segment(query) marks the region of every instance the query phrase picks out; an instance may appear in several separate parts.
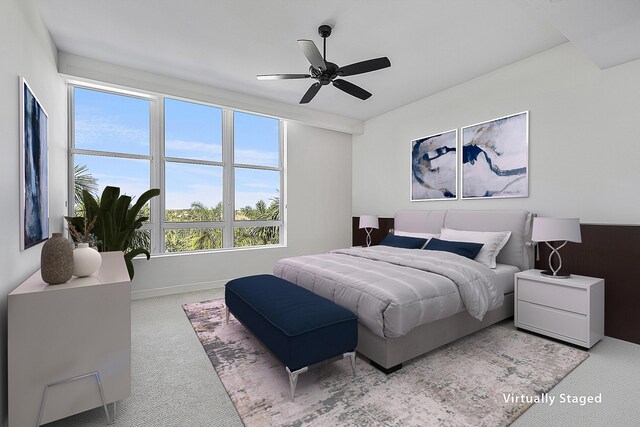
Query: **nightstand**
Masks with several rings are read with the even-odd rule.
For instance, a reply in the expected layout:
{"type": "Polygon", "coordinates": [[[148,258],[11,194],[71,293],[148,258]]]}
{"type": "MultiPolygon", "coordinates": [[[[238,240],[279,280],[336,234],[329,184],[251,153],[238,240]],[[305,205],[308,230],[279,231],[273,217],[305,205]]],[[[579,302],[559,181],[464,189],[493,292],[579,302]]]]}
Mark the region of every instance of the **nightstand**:
{"type": "Polygon", "coordinates": [[[515,309],[514,322],[516,327],[528,330],[584,347],[590,348],[604,336],[604,279],[575,275],[565,279],[558,279],[541,275],[539,270],[528,270],[515,274],[515,309]]]}

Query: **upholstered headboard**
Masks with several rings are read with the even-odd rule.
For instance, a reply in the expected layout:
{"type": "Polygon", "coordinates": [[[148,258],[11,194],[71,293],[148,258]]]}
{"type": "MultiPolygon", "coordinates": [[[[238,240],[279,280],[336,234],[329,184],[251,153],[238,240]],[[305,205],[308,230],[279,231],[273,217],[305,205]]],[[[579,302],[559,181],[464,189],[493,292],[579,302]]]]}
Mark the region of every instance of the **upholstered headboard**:
{"type": "Polygon", "coordinates": [[[531,229],[533,214],[527,211],[517,210],[512,211],[506,210],[500,211],[462,210],[435,210],[433,211],[398,211],[394,218],[394,229],[399,231],[418,232],[439,233],[441,228],[447,228],[470,231],[511,231],[511,237],[505,246],[498,255],[497,262],[516,266],[522,270],[533,268],[533,248],[530,243],[531,239],[531,229]]]}

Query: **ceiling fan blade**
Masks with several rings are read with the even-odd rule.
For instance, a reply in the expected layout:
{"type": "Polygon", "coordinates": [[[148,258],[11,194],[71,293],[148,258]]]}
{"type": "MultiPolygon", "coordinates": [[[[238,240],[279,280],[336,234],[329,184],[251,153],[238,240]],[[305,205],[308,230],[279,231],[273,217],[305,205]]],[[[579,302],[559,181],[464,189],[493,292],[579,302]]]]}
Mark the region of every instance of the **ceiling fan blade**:
{"type": "Polygon", "coordinates": [[[390,60],[386,57],[381,57],[374,59],[368,60],[352,64],[342,67],[338,70],[338,74],[342,76],[350,76],[370,72],[389,67],[391,66],[390,60]]]}
{"type": "Polygon", "coordinates": [[[260,74],[256,76],[258,80],[274,80],[295,79],[303,79],[312,77],[308,74],[260,74]]]}
{"type": "Polygon", "coordinates": [[[310,102],[315,96],[318,92],[322,86],[321,84],[317,82],[310,86],[310,87],[307,91],[303,97],[300,102],[300,104],[305,104],[310,102]]]}
{"type": "Polygon", "coordinates": [[[338,79],[333,81],[333,85],[337,88],[351,95],[361,99],[365,100],[372,96],[372,94],[358,86],[351,83],[345,80],[338,79]]]}
{"type": "Polygon", "coordinates": [[[326,70],[326,64],[320,52],[314,42],[310,40],[297,40],[304,54],[308,60],[314,68],[322,70],[326,70]]]}

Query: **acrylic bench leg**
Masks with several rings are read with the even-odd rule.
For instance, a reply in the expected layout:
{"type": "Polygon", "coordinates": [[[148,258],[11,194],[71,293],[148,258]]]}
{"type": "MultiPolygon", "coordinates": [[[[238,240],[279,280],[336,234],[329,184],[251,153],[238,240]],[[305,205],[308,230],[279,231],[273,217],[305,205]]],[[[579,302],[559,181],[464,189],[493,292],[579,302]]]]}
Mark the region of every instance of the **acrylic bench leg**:
{"type": "Polygon", "coordinates": [[[353,376],[356,376],[356,352],[354,351],[350,352],[348,352],[343,354],[343,358],[345,358],[349,357],[350,359],[351,366],[352,368],[353,376]]]}
{"type": "Polygon", "coordinates": [[[230,315],[230,311],[228,307],[225,306],[226,314],[226,324],[229,324],[230,315]]]}
{"type": "Polygon", "coordinates": [[[308,368],[309,367],[304,367],[292,372],[288,367],[285,367],[289,377],[290,389],[291,395],[291,399],[292,403],[294,401],[295,391],[296,389],[298,376],[299,374],[307,372],[308,368]]]}

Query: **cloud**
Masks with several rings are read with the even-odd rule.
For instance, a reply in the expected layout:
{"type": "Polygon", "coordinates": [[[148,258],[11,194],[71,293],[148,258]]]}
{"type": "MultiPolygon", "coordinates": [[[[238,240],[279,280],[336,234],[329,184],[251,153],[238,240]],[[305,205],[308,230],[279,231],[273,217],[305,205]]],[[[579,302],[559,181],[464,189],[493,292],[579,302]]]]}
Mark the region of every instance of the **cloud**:
{"type": "Polygon", "coordinates": [[[259,181],[239,182],[237,185],[244,188],[259,189],[266,189],[270,191],[276,191],[279,187],[279,176],[278,179],[271,181],[272,180],[259,181]]]}
{"type": "Polygon", "coordinates": [[[175,139],[170,139],[165,142],[165,150],[168,155],[177,157],[192,158],[219,161],[222,157],[222,146],[219,144],[211,144],[200,142],[175,139]]]}
{"type": "Polygon", "coordinates": [[[253,165],[273,166],[277,167],[279,163],[279,153],[276,151],[266,151],[247,149],[235,149],[234,157],[235,163],[253,165]]]}
{"type": "Polygon", "coordinates": [[[148,128],[136,128],[119,123],[117,119],[112,117],[106,117],[102,115],[83,115],[82,118],[76,118],[74,123],[75,133],[75,146],[79,148],[132,153],[131,152],[148,154],[150,144],[148,128]],[[131,143],[144,148],[131,149],[131,143]]]}
{"type": "MultiPolygon", "coordinates": [[[[214,177],[221,178],[222,176],[222,167],[218,166],[179,163],[175,162],[166,162],[166,174],[169,179],[181,183],[188,179],[194,179],[191,177],[198,176],[214,177]]],[[[167,182],[168,187],[172,182],[167,182]]]]}

